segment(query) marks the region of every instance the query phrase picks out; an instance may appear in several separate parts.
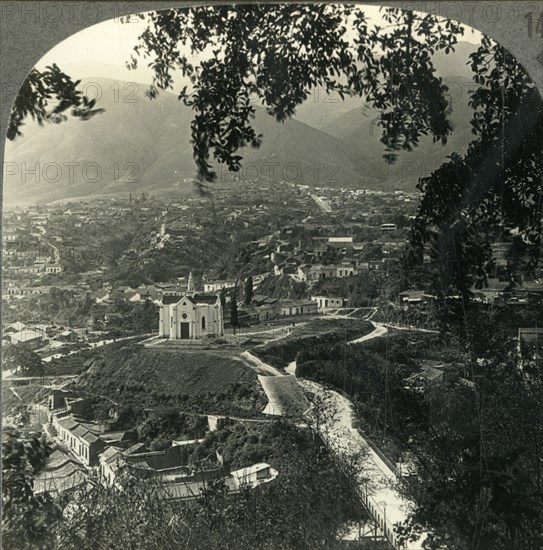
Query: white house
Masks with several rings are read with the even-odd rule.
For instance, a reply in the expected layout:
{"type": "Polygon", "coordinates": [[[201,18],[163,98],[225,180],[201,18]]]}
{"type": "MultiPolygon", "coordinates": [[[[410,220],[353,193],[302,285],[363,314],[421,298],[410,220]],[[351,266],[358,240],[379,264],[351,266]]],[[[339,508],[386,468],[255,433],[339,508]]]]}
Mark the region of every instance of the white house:
{"type": "Polygon", "coordinates": [[[106,301],[110,300],[110,291],[106,289],[98,289],[93,295],[94,299],[96,303],[102,303],[106,301]]]}
{"type": "Polygon", "coordinates": [[[328,245],[335,248],[352,248],[354,244],[352,236],[343,236],[339,237],[329,237],[328,241],[328,245]]]}
{"type": "Polygon", "coordinates": [[[63,270],[62,266],[57,264],[45,264],[44,266],[44,270],[46,274],[57,274],[62,272],[63,270]]]}
{"type": "Polygon", "coordinates": [[[235,285],[235,280],[227,280],[223,281],[214,281],[204,282],[204,292],[215,292],[219,291],[223,289],[233,288],[235,285]]]}
{"type": "Polygon", "coordinates": [[[358,270],[352,266],[348,265],[338,265],[336,268],[336,277],[339,278],[351,277],[354,276],[358,274],[358,270]]]}
{"type": "Polygon", "coordinates": [[[317,305],[312,301],[304,301],[286,300],[280,302],[280,312],[282,316],[291,316],[298,315],[317,314],[317,305]]]}
{"type": "Polygon", "coordinates": [[[263,483],[269,482],[276,478],[278,474],[277,470],[271,468],[269,464],[265,463],[257,463],[257,464],[237,470],[231,472],[231,475],[235,482],[238,488],[246,487],[253,488],[263,483]]]}
{"type": "Polygon", "coordinates": [[[133,303],[144,301],[141,294],[137,291],[131,291],[133,292],[129,292],[125,293],[125,297],[126,301],[133,303]]]}
{"type": "Polygon", "coordinates": [[[117,472],[124,464],[124,458],[122,454],[121,449],[114,446],[110,446],[100,453],[99,458],[99,472],[100,478],[104,485],[110,486],[113,485],[117,472]]]}
{"type": "Polygon", "coordinates": [[[338,271],[337,267],[332,265],[314,264],[304,264],[299,267],[297,274],[299,278],[303,281],[312,282],[329,278],[333,278],[336,277],[338,271]]]}
{"type": "Polygon", "coordinates": [[[4,334],[9,333],[14,333],[19,332],[25,329],[26,325],[23,323],[19,321],[17,321],[7,326],[4,330],[4,334]]]}
{"type": "Polygon", "coordinates": [[[396,232],[397,228],[396,224],[392,223],[384,223],[380,226],[382,234],[383,233],[392,233],[396,232]]]}
{"type": "Polygon", "coordinates": [[[312,296],[311,300],[317,302],[319,310],[333,308],[340,308],[344,307],[347,300],[345,298],[336,296],[312,296]]]}
{"type": "Polygon", "coordinates": [[[74,453],[81,462],[88,466],[93,466],[97,464],[98,460],[98,455],[108,444],[94,433],[81,424],[76,421],[71,417],[60,417],[53,415],[53,420],[52,424],[56,431],[58,439],[74,453]]]}
{"type": "Polygon", "coordinates": [[[47,343],[47,339],[43,332],[26,329],[21,330],[21,331],[13,333],[8,333],[3,338],[8,340],[13,344],[19,344],[23,345],[28,348],[33,350],[41,347],[47,343]]]}

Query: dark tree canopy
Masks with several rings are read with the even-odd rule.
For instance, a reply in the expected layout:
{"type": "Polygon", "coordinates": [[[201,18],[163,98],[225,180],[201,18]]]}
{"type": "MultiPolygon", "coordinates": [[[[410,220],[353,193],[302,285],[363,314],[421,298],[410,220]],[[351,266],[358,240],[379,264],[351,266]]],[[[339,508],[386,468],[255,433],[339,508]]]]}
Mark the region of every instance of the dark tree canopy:
{"type": "Polygon", "coordinates": [[[234,329],[234,334],[236,329],[239,325],[239,316],[238,312],[237,293],[237,287],[235,287],[231,294],[230,311],[230,324],[234,329]]]}
{"type": "Polygon", "coordinates": [[[44,365],[40,357],[34,352],[23,345],[25,344],[6,344],[3,346],[2,363],[2,370],[9,370],[22,376],[43,376],[44,372],[44,365]]]}
{"type": "Polygon", "coordinates": [[[418,186],[422,193],[422,201],[412,232],[412,243],[420,263],[424,244],[430,247],[435,267],[434,289],[441,298],[458,293],[464,300],[468,300],[472,285],[481,287],[494,267],[490,243],[499,240],[512,242],[516,261],[524,272],[534,268],[541,262],[541,234],[543,219],[543,102],[539,92],[522,67],[505,49],[484,37],[481,46],[470,58],[478,88],[469,99],[473,109],[472,132],[477,138],[471,142],[465,155],[453,154],[448,161],[428,177],[421,179],[418,186]]]}
{"type": "Polygon", "coordinates": [[[51,450],[44,441],[34,437],[30,439],[21,438],[19,433],[9,428],[4,428],[2,435],[2,541],[6,548],[20,548],[26,550],[30,550],[38,548],[51,548],[54,541],[54,536],[51,528],[62,515],[61,509],[56,505],[48,494],[34,496],[33,485],[34,474],[42,468],[51,450]]]}
{"type": "Polygon", "coordinates": [[[254,289],[253,280],[251,276],[248,276],[245,281],[244,290],[244,304],[247,305],[251,304],[254,294],[254,289]]]}

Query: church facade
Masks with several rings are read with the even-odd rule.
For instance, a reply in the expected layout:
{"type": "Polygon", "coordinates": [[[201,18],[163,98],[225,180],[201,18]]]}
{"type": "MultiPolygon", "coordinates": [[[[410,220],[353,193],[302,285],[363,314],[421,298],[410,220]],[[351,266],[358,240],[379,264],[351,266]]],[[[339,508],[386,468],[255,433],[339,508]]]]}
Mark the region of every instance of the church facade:
{"type": "Polygon", "coordinates": [[[159,333],[161,337],[172,339],[199,339],[205,337],[222,337],[224,333],[224,328],[222,306],[219,296],[188,294],[181,296],[165,296],[160,310],[159,333]]]}

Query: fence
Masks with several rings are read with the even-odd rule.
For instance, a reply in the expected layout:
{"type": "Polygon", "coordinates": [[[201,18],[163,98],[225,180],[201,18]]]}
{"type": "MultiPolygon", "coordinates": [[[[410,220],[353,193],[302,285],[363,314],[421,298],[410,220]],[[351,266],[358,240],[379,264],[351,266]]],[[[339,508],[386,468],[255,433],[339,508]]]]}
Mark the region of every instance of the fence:
{"type": "Polygon", "coordinates": [[[374,442],[364,433],[362,433],[364,439],[372,449],[386,465],[394,474],[394,475],[398,476],[398,471],[396,465],[392,463],[392,461],[387,457],[384,454],[374,442]]]}
{"type": "Polygon", "coordinates": [[[367,484],[362,487],[353,479],[353,472],[348,470],[342,457],[328,442],[323,433],[319,431],[317,434],[329,452],[339,470],[341,471],[354,491],[362,505],[373,519],[378,530],[384,537],[388,543],[389,548],[398,549],[403,547],[396,539],[394,531],[394,526],[387,520],[386,513],[386,505],[383,507],[369,494],[367,484]]]}

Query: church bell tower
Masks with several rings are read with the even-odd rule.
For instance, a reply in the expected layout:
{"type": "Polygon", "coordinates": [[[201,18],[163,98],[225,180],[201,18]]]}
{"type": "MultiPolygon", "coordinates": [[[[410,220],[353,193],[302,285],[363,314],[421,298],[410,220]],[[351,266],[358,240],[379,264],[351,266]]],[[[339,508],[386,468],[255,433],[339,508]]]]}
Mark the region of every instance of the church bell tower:
{"type": "Polygon", "coordinates": [[[192,273],[190,271],[187,286],[187,290],[186,294],[190,296],[191,296],[195,294],[194,283],[192,273]]]}

